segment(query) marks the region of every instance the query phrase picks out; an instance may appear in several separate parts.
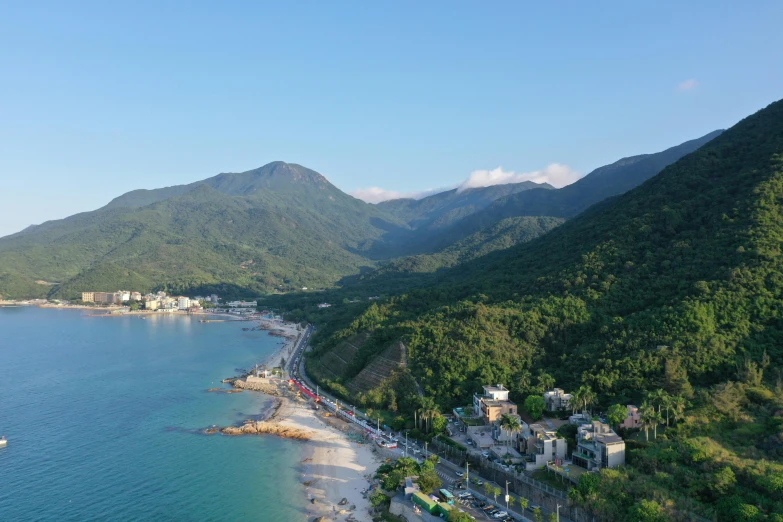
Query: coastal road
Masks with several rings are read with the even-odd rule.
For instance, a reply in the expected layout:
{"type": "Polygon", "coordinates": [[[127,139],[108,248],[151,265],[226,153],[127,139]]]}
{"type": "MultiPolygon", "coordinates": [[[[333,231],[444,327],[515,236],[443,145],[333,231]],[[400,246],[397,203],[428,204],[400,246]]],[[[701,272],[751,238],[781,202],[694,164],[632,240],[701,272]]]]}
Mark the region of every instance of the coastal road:
{"type": "MultiPolygon", "coordinates": [[[[317,392],[322,401],[326,401],[325,406],[332,410],[334,404],[338,403],[338,399],[327,392],[322,391],[310,380],[306,374],[303,357],[309,346],[309,339],[314,329],[312,325],[308,325],[303,334],[298,340],[290,358],[286,363],[286,369],[291,377],[317,392]]],[[[436,472],[443,482],[446,488],[454,491],[455,495],[466,490],[461,489],[453,490],[454,484],[459,481],[464,482],[461,468],[441,457],[441,461],[436,466],[436,472]]],[[[478,520],[495,520],[487,515],[480,509],[476,509],[461,502],[460,509],[468,512],[478,520]]],[[[478,499],[494,504],[499,508],[504,510],[504,502],[494,503],[491,499],[486,497],[474,486],[467,490],[478,499]]],[[[414,459],[420,455],[425,458],[434,453],[420,448],[410,441],[408,449],[414,459]],[[414,452],[414,448],[419,451],[414,452]]],[[[351,407],[354,414],[349,420],[356,422],[363,419],[371,427],[373,420],[366,417],[362,412],[358,411],[351,405],[346,405],[351,407]]],[[[395,450],[387,449],[385,451],[393,453],[401,457],[406,453],[405,448],[400,447],[395,450]]],[[[511,509],[511,513],[517,520],[528,521],[525,515],[511,509]]],[[[383,436],[391,438],[391,431],[384,431],[383,436]]],[[[479,476],[471,473],[471,479],[479,476]]],[[[399,444],[404,445],[402,438],[399,444]]],[[[561,516],[562,521],[568,520],[561,516]]],[[[345,407],[340,407],[345,411],[345,407]]]]}

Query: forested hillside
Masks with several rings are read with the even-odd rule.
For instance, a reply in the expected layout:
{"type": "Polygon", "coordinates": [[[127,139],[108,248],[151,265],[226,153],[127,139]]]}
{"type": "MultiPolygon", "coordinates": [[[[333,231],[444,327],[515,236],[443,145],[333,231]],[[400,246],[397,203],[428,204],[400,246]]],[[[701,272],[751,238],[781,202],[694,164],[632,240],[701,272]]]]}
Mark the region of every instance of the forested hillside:
{"type": "Polygon", "coordinates": [[[319,174],[301,166],[277,162],[255,170],[237,174],[223,174],[186,186],[127,193],[99,210],[32,227],[20,233],[0,239],[0,294],[7,297],[48,295],[71,298],[88,289],[103,290],[130,288],[144,291],[162,287],[176,292],[217,290],[223,295],[251,296],[276,290],[287,291],[305,286],[329,286],[342,277],[373,263],[362,253],[383,236],[408,227],[375,207],[343,193],[319,174]],[[42,281],[59,285],[38,284],[42,281]]]}
{"type": "MultiPolygon", "coordinates": [[[[662,387],[692,405],[682,421],[655,444],[631,453],[627,470],[602,472],[600,484],[580,491],[572,499],[606,520],[685,520],[689,512],[720,520],[783,520],[783,284],[783,102],[776,102],[674,163],[636,189],[598,205],[531,242],[482,257],[441,274],[436,284],[369,305],[357,318],[328,321],[317,335],[316,360],[345,340],[360,333],[369,334],[355,356],[363,363],[398,340],[408,348],[408,373],[442,409],[469,403],[471,394],[487,383],[507,383],[518,401],[538,390],[538,376],[551,373],[557,385],[572,391],[583,384],[597,394],[599,406],[642,402],[648,392],[662,387]],[[648,510],[659,518],[641,518],[642,511],[648,510]]],[[[414,394],[394,398],[401,408],[416,408],[421,399],[414,394]]],[[[374,407],[387,407],[383,394],[372,395],[374,407]]],[[[362,364],[349,365],[344,380],[362,369],[362,364]]]]}

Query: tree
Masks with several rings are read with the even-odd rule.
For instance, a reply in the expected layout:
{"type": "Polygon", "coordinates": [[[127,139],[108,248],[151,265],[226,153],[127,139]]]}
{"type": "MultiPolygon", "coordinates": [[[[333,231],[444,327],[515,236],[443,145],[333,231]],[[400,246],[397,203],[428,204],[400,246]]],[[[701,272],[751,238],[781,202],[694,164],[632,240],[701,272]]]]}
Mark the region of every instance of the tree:
{"type": "Polygon", "coordinates": [[[656,389],[648,394],[647,398],[650,402],[656,406],[659,414],[660,414],[662,409],[667,407],[666,406],[669,402],[669,395],[665,390],[661,389],[656,389]]]}
{"type": "Polygon", "coordinates": [[[529,503],[528,499],[524,497],[520,496],[518,500],[520,506],[520,510],[523,511],[528,508],[529,503]]]}
{"type": "Polygon", "coordinates": [[[536,395],[531,395],[526,398],[524,403],[524,407],[527,412],[533,420],[537,420],[541,418],[544,410],[544,401],[543,397],[536,395]]]}
{"type": "Polygon", "coordinates": [[[581,401],[584,406],[584,410],[587,410],[589,406],[593,405],[596,400],[596,395],[591,388],[587,386],[584,386],[579,388],[583,390],[581,396],[581,401]]]}
{"type": "Polygon", "coordinates": [[[513,416],[509,414],[502,414],[500,422],[500,428],[504,431],[511,437],[512,434],[521,432],[522,428],[522,425],[520,420],[517,416],[513,416]]]}
{"type": "Polygon", "coordinates": [[[418,479],[418,483],[420,488],[423,493],[428,494],[434,490],[441,487],[442,481],[434,470],[428,470],[421,472],[418,479]]]}
{"type": "Polygon", "coordinates": [[[582,387],[573,391],[570,403],[572,415],[576,413],[577,408],[581,406],[582,402],[582,395],[585,387],[582,387]]]}
{"type": "Polygon", "coordinates": [[[493,485],[488,482],[485,482],[483,488],[484,486],[484,491],[486,496],[488,496],[492,495],[494,489],[493,485]]]}
{"type": "Polygon", "coordinates": [[[711,487],[715,492],[718,497],[728,494],[736,483],[736,478],[734,473],[730,467],[726,466],[719,469],[713,476],[711,487]]]}
{"type": "Polygon", "coordinates": [[[497,486],[494,486],[492,489],[492,495],[493,493],[495,503],[497,503],[497,498],[502,492],[501,488],[497,486]]]}
{"type": "Polygon", "coordinates": [[[549,374],[543,371],[539,372],[538,380],[539,384],[543,391],[546,391],[554,388],[555,383],[555,379],[549,374]]]}
{"type": "Polygon", "coordinates": [[[449,522],[472,522],[474,519],[467,513],[462,511],[452,510],[449,514],[449,522]]]}
{"type": "Polygon", "coordinates": [[[431,421],[432,427],[432,433],[437,434],[442,433],[445,429],[448,423],[447,419],[439,414],[431,421]]]}
{"type": "Polygon", "coordinates": [[[641,425],[645,432],[646,441],[649,442],[648,430],[657,425],[658,414],[653,406],[646,401],[639,407],[641,425]]]}
{"type": "Polygon", "coordinates": [[[387,495],[383,494],[380,490],[376,489],[370,496],[369,499],[372,506],[377,509],[380,508],[385,504],[390,503],[390,499],[387,495]]]}
{"type": "Polygon", "coordinates": [[[402,416],[398,416],[393,419],[392,424],[393,429],[397,431],[402,430],[405,426],[405,418],[402,416]]]}
{"type": "Polygon", "coordinates": [[[671,395],[679,395],[689,399],[693,397],[693,389],[688,379],[687,371],[683,365],[679,356],[668,356],[665,361],[664,366],[664,373],[663,388],[671,395]]]}
{"type": "Polygon", "coordinates": [[[533,517],[535,522],[543,522],[543,515],[542,511],[540,507],[536,507],[533,511],[533,517]]]}
{"type": "Polygon", "coordinates": [[[627,417],[628,411],[627,407],[621,404],[615,404],[610,406],[607,413],[607,419],[610,425],[616,429],[620,424],[622,424],[627,417]]]}
{"type": "Polygon", "coordinates": [[[553,512],[549,514],[548,518],[548,522],[558,522],[558,516],[556,512],[553,512]]]}
{"type": "Polygon", "coordinates": [[[661,506],[655,501],[650,501],[643,499],[630,508],[630,520],[633,522],[663,522],[666,520],[666,516],[661,506]]]}
{"type": "Polygon", "coordinates": [[[687,401],[681,396],[672,397],[671,404],[675,421],[678,421],[684,418],[684,413],[687,406],[687,401]]]}

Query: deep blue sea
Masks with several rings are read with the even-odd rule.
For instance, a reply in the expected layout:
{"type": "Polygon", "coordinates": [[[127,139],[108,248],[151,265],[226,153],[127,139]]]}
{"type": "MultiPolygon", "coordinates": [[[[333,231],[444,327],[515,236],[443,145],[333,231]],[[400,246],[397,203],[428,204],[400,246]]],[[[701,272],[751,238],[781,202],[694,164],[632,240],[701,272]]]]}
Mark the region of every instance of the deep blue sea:
{"type": "Polygon", "coordinates": [[[221,520],[304,521],[304,493],[297,479],[302,444],[270,437],[231,437],[198,433],[211,424],[231,425],[270,407],[263,395],[245,392],[236,394],[206,393],[207,388],[222,386],[220,380],[265,359],[281,342],[263,331],[243,332],[246,322],[199,323],[197,318],[164,316],[130,317],[89,317],[84,311],[23,308],[0,308],[0,433],[10,440],[6,448],[0,448],[0,521],[48,520],[151,520],[200,521],[221,520]]]}

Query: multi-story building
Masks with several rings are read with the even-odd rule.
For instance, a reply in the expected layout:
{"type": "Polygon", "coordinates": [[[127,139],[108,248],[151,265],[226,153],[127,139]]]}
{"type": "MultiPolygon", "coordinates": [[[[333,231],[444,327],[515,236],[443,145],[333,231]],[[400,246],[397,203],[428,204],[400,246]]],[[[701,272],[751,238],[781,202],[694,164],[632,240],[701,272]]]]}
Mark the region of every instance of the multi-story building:
{"type": "Polygon", "coordinates": [[[94,292],[82,292],[82,301],[85,302],[94,302],[94,292]]]}
{"type": "Polygon", "coordinates": [[[191,304],[191,300],[187,297],[180,296],[177,300],[177,308],[181,310],[184,310],[189,308],[191,304]]]}
{"type": "Polygon", "coordinates": [[[147,299],[145,302],[145,309],[148,310],[157,310],[159,307],[160,303],[158,300],[152,299],[147,299]]]}
{"type": "Polygon", "coordinates": [[[565,410],[569,408],[572,395],[565,393],[563,389],[555,388],[555,389],[548,391],[544,394],[544,398],[546,409],[553,412],[560,410],[565,410]]]}
{"type": "Polygon", "coordinates": [[[485,424],[492,424],[504,414],[508,414],[517,415],[517,405],[508,399],[509,392],[501,383],[494,386],[483,386],[484,394],[482,395],[474,394],[473,402],[474,416],[483,418],[485,424]]]}
{"type": "Polygon", "coordinates": [[[232,301],[227,303],[228,306],[232,308],[253,307],[257,307],[257,301],[251,301],[253,302],[245,301],[232,301]]]}
{"type": "Polygon", "coordinates": [[[627,414],[626,419],[619,426],[626,429],[641,428],[641,420],[639,410],[637,406],[633,405],[627,405],[627,414]]]}
{"type": "Polygon", "coordinates": [[[532,424],[521,431],[519,439],[519,449],[520,453],[527,455],[526,470],[540,469],[550,462],[561,460],[565,460],[567,453],[567,441],[557,435],[554,430],[547,429],[540,424],[532,424]]]}
{"type": "Polygon", "coordinates": [[[607,425],[597,420],[579,427],[577,435],[577,447],[572,456],[573,463],[590,471],[602,468],[611,468],[625,464],[625,442],[607,425]]]}
{"type": "Polygon", "coordinates": [[[94,292],[94,297],[93,302],[100,304],[113,304],[119,302],[118,296],[114,293],[104,292],[94,292]]]}
{"type": "Polygon", "coordinates": [[[131,292],[130,297],[131,300],[137,301],[141,301],[142,299],[142,295],[138,292],[131,292]]]}

